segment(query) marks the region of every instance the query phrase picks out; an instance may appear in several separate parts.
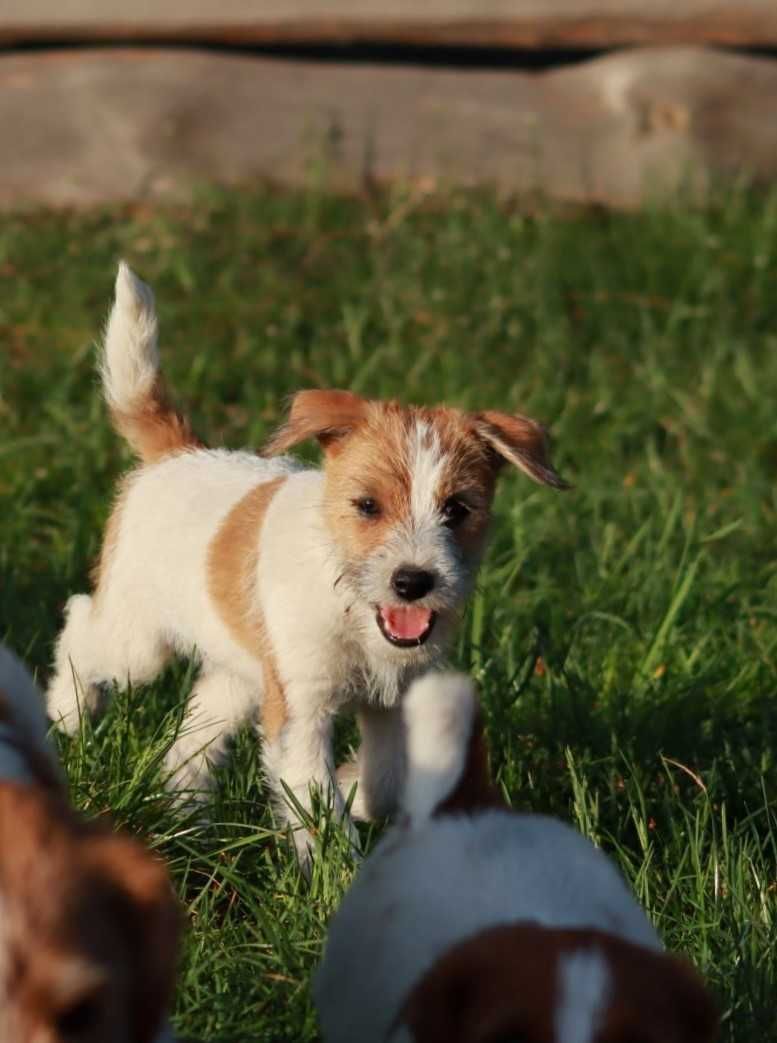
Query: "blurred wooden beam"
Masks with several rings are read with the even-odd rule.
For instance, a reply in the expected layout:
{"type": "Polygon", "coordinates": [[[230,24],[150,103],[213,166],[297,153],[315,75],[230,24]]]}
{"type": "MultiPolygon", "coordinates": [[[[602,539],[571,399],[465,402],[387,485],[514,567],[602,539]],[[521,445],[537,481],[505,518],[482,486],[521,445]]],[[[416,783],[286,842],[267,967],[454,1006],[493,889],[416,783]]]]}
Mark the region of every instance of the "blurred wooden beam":
{"type": "Polygon", "coordinates": [[[627,44],[716,44],[769,47],[777,45],[777,2],[773,0],[605,0],[357,0],[136,0],[130,5],[121,0],[22,0],[0,6],[0,43],[109,40],[193,41],[241,44],[350,44],[362,42],[432,46],[478,46],[498,48],[603,48],[627,44]]]}
{"type": "Polygon", "coordinates": [[[211,181],[233,184],[262,178],[288,184],[305,184],[314,168],[330,187],[352,190],[401,179],[425,188],[456,184],[492,184],[505,193],[620,207],[636,207],[651,195],[683,192],[701,200],[711,183],[745,174],[762,183],[777,179],[777,62],[692,48],[626,50],[584,63],[538,74],[280,60],[185,50],[95,49],[29,53],[0,57],[0,140],[6,142],[0,172],[0,207],[30,204],[73,205],[186,196],[197,183],[211,181]]]}

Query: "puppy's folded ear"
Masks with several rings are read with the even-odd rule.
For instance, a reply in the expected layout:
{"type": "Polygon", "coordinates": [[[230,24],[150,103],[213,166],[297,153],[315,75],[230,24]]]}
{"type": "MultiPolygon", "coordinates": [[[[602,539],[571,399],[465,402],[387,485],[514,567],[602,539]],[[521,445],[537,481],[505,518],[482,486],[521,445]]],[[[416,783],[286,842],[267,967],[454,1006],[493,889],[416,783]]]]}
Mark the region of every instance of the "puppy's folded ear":
{"type": "Polygon", "coordinates": [[[368,402],[350,391],[330,389],[326,390],[303,390],[294,395],[287,420],[270,439],[263,449],[263,455],[270,456],[279,454],[310,438],[316,438],[325,451],[333,449],[339,440],[353,430],[365,418],[368,402]]]}
{"type": "Polygon", "coordinates": [[[160,1029],[173,996],[180,929],[180,912],[165,866],[134,840],[117,834],[102,834],[92,840],[87,858],[96,880],[114,895],[114,905],[128,941],[133,972],[133,1022],[131,1040],[135,1043],[152,1043],[160,1029]]]}
{"type": "Polygon", "coordinates": [[[562,490],[569,489],[570,485],[558,475],[549,457],[547,435],[543,426],[530,418],[518,414],[514,415],[493,411],[484,411],[473,416],[476,431],[495,453],[499,460],[511,463],[537,482],[562,490]]]}

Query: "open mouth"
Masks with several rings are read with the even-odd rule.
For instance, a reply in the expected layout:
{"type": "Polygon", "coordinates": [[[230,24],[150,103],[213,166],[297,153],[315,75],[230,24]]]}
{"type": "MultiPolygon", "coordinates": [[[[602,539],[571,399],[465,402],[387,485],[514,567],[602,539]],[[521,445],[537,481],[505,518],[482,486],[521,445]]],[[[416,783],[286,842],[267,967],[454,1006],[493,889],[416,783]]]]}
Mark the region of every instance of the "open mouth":
{"type": "Polygon", "coordinates": [[[411,605],[386,605],[377,607],[376,618],[379,629],[386,640],[398,647],[417,647],[423,645],[431,634],[436,618],[436,613],[429,608],[411,605]]]}

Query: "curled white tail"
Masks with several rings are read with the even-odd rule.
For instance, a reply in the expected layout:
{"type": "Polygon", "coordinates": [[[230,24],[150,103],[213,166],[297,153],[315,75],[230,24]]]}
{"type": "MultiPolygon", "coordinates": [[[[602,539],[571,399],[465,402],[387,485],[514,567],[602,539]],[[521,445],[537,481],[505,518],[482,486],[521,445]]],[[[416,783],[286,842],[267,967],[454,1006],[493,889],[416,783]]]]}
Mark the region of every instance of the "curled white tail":
{"type": "Polygon", "coordinates": [[[422,676],[412,684],[405,697],[403,710],[406,731],[407,775],[401,808],[415,827],[428,820],[443,803],[450,798],[459,785],[465,772],[473,729],[477,717],[478,703],[473,682],[462,673],[432,673],[422,676]]]}
{"type": "Polygon", "coordinates": [[[125,262],[120,261],[115,286],[115,300],[106,328],[100,368],[105,398],[111,409],[120,412],[131,412],[138,402],[151,396],[159,372],[158,327],[152,290],[136,276],[125,262]]]}
{"type": "Polygon", "coordinates": [[[159,370],[158,327],[152,290],[136,276],[125,262],[120,262],[115,285],[115,300],[106,328],[100,366],[105,400],[110,408],[114,425],[144,462],[151,462],[170,453],[201,445],[192,434],[187,421],[169,405],[159,370]]]}

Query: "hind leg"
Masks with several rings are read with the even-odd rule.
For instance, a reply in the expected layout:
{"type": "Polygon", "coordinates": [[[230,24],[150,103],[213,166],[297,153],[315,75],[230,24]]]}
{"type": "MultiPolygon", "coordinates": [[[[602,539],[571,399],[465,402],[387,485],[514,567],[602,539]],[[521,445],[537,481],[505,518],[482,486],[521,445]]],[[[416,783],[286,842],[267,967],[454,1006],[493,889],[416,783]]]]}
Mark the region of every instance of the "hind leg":
{"type": "Polygon", "coordinates": [[[210,786],[211,767],[224,760],[229,739],[241,724],[255,712],[259,701],[259,684],[248,682],[227,670],[206,661],[193,690],[187,711],[187,718],[178,737],[166,756],[166,767],[171,773],[170,784],[177,790],[187,790],[202,795],[210,786]]]}
{"type": "Polygon", "coordinates": [[[169,653],[166,644],[125,612],[119,615],[87,595],[77,595],[70,598],[66,608],[66,621],[57,643],[54,675],[47,691],[47,711],[52,720],[70,734],[77,730],[81,712],[92,712],[96,707],[101,683],[114,681],[120,684],[149,682],[160,672],[169,653]]]}

